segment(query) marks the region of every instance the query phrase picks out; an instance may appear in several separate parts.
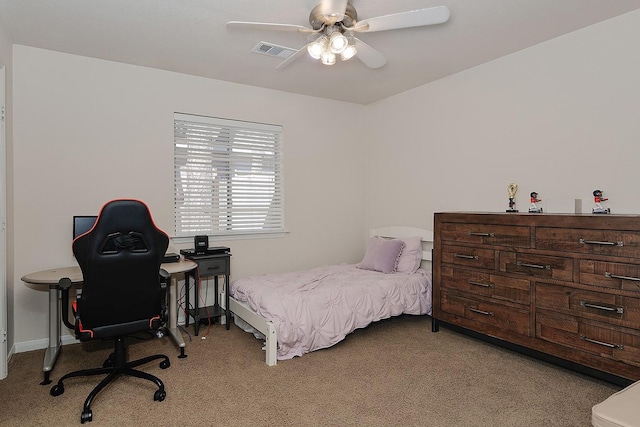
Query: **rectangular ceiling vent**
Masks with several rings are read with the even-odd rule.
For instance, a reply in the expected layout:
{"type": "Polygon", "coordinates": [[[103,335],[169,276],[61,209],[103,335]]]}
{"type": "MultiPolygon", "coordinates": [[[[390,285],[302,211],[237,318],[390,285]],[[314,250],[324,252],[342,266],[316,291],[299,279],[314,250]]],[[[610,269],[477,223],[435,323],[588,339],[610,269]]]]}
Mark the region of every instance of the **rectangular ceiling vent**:
{"type": "Polygon", "coordinates": [[[290,48],[281,46],[266,42],[261,41],[251,50],[252,52],[281,58],[282,59],[286,59],[297,51],[297,50],[290,48]]]}

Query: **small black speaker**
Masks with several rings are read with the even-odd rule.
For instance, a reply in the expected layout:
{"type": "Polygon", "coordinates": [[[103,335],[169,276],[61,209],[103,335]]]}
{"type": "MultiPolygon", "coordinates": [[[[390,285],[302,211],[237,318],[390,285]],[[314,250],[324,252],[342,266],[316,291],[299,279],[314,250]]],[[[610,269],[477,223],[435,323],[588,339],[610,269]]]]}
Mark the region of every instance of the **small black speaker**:
{"type": "Polygon", "coordinates": [[[205,254],[209,246],[208,237],[207,235],[201,235],[199,236],[195,236],[194,239],[194,247],[196,254],[205,254]]]}

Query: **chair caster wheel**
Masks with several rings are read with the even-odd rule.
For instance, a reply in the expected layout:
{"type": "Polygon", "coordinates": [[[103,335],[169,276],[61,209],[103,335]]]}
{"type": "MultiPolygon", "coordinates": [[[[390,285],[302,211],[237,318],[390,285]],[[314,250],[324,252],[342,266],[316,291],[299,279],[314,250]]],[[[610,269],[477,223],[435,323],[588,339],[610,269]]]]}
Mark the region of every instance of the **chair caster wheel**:
{"type": "Polygon", "coordinates": [[[162,390],[157,390],[154,394],[154,401],[158,401],[162,402],[166,397],[166,391],[162,390]]]}
{"type": "Polygon", "coordinates": [[[56,384],[51,388],[50,393],[53,396],[58,396],[64,393],[64,386],[61,384],[56,384]]]}
{"type": "Polygon", "coordinates": [[[85,422],[89,422],[92,421],[92,412],[93,411],[90,410],[82,412],[81,417],[81,423],[84,424],[85,422]]]}
{"type": "Polygon", "coordinates": [[[161,369],[166,369],[170,367],[170,365],[171,365],[169,360],[163,360],[159,365],[161,369]]]}

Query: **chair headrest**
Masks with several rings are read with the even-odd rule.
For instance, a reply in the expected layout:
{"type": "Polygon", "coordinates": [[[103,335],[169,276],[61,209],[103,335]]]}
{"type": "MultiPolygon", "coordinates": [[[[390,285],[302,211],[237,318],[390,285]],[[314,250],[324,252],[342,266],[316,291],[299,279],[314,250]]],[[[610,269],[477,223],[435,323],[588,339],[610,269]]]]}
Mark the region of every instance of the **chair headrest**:
{"type": "Polygon", "coordinates": [[[143,201],[132,199],[117,199],[106,203],[102,208],[92,229],[83,235],[79,236],[74,242],[74,250],[78,241],[87,236],[91,235],[98,238],[91,246],[101,254],[113,254],[121,251],[136,252],[145,252],[158,244],[156,237],[160,232],[163,240],[168,239],[165,233],[156,227],[148,207],[143,201]]]}

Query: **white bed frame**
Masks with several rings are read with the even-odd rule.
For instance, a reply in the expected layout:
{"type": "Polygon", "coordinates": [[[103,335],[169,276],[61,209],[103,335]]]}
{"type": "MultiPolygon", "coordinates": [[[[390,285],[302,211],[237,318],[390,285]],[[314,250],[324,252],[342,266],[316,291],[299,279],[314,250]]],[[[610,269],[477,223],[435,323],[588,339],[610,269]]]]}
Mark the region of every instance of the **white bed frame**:
{"type": "MultiPolygon", "coordinates": [[[[276,354],[277,352],[277,332],[273,323],[263,318],[257,314],[245,303],[237,300],[230,296],[229,301],[230,310],[234,316],[237,316],[243,320],[265,336],[265,357],[267,366],[273,366],[277,364],[276,354]]],[[[370,230],[370,237],[377,236],[389,238],[405,238],[417,236],[421,237],[423,244],[423,253],[422,257],[423,261],[431,262],[432,258],[433,232],[428,230],[411,227],[398,226],[374,229],[370,230]]]]}

